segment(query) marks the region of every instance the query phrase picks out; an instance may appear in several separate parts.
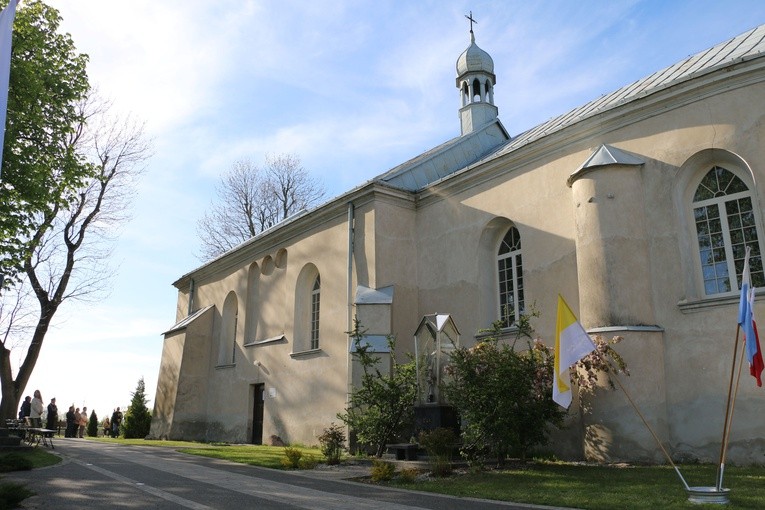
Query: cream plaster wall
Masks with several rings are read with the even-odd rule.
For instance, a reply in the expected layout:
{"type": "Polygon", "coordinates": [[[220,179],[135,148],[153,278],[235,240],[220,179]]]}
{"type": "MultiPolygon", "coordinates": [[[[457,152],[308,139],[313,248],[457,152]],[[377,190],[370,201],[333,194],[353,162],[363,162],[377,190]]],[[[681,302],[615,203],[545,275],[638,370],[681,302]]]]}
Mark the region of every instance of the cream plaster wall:
{"type": "MultiPolygon", "coordinates": [[[[625,339],[616,348],[625,357],[632,375],[623,382],[673,454],[687,459],[714,460],[719,444],[735,329],[737,297],[700,300],[695,239],[682,197],[695,169],[687,163],[705,151],[743,162],[741,170],[750,171],[761,217],[765,168],[763,113],[765,86],[759,81],[737,88],[688,87],[687,95],[646,98],[621,107],[619,116],[604,113],[441,182],[416,196],[370,188],[356,197],[352,290],[359,284],[374,288],[395,286],[389,322],[401,345],[410,347],[415,327],[424,313],[452,313],[464,344],[472,344],[476,332],[496,319],[496,245],[510,224],[517,226],[522,240],[525,300],[542,314],[534,324],[539,338],[552,345],[558,292],[564,296],[587,328],[610,326],[625,339]],[[612,165],[587,171],[568,186],[568,177],[603,143],[642,157],[646,164],[638,167],[612,165]],[[656,325],[650,332],[635,326],[656,325]]],[[[214,267],[199,271],[193,308],[215,304],[214,322],[205,338],[198,324],[192,349],[190,328],[183,336],[167,336],[161,365],[163,430],[174,429],[182,412],[188,424],[203,422],[207,440],[251,441],[253,384],[266,386],[264,442],[273,434],[288,442],[316,443],[316,437],[345,405],[348,381],[347,266],[348,227],[345,209],[320,219],[300,218],[306,229],[281,239],[278,232],[235,252],[214,267]],[[302,269],[312,263],[321,275],[321,350],[305,353],[295,327],[295,292],[302,269]],[[219,314],[226,295],[233,290],[239,301],[236,363],[216,368],[219,314]],[[246,339],[248,273],[255,266],[259,272],[256,335],[246,339]],[[173,407],[173,372],[180,371],[173,407]],[[253,342],[276,338],[265,345],[253,342]]],[[[656,446],[620,392],[598,391],[591,415],[572,409],[567,430],[556,435],[555,450],[564,456],[604,459],[659,460],[656,446]]],[[[740,389],[729,454],[730,462],[762,462],[765,449],[759,391],[748,378],[740,389]]],[[[189,289],[179,285],[178,319],[186,316],[189,289]]],[[[765,305],[758,301],[757,312],[765,314],[765,305]]]]}

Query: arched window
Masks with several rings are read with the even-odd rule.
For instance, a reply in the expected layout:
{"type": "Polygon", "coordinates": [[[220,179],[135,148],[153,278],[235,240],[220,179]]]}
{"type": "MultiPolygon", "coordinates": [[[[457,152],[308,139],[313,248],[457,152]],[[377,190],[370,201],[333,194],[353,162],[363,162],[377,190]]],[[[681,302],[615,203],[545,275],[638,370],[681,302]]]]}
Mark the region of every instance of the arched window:
{"type": "Polygon", "coordinates": [[[497,253],[498,281],[499,294],[498,298],[499,308],[499,318],[507,328],[518,320],[520,315],[524,310],[524,296],[522,270],[521,241],[517,228],[513,226],[507,232],[500,243],[497,253]]]}
{"type": "Polygon", "coordinates": [[[221,326],[219,333],[219,346],[218,365],[231,365],[235,363],[237,329],[238,325],[238,300],[236,295],[232,290],[225,299],[223,307],[221,326]]]}
{"type": "Polygon", "coordinates": [[[260,303],[259,302],[259,288],[261,272],[258,264],[254,262],[250,266],[248,270],[248,274],[245,317],[245,343],[254,341],[257,337],[258,315],[260,303]]]}
{"type": "Polygon", "coordinates": [[[320,349],[320,312],[321,282],[319,270],[314,264],[308,263],[301,270],[297,279],[294,293],[295,299],[293,356],[312,352],[320,349]]]}
{"type": "Polygon", "coordinates": [[[317,275],[311,292],[311,307],[310,330],[310,349],[319,349],[319,329],[320,307],[320,276],[317,275]]]}
{"type": "Polygon", "coordinates": [[[473,95],[472,102],[481,102],[482,100],[482,94],[481,85],[478,79],[474,79],[473,84],[473,95]]]}
{"type": "Polygon", "coordinates": [[[707,296],[735,291],[739,288],[743,269],[746,245],[751,248],[750,269],[753,286],[758,287],[765,285],[758,233],[757,219],[753,206],[753,195],[744,181],[732,172],[719,166],[714,166],[702,179],[695,191],[692,205],[704,293],[707,296]]]}

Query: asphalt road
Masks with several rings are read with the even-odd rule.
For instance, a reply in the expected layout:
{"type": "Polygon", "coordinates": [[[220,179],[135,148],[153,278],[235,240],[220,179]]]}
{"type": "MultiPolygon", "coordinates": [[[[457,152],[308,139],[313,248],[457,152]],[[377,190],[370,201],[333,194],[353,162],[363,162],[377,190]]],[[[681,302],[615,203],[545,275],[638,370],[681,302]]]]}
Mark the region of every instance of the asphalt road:
{"type": "Polygon", "coordinates": [[[55,438],[55,452],[63,457],[63,462],[55,466],[24,472],[16,472],[3,476],[3,480],[22,482],[37,494],[22,503],[22,508],[59,510],[82,509],[174,509],[296,509],[341,510],[391,509],[396,510],[427,509],[449,510],[553,508],[493,502],[485,500],[444,496],[386,488],[350,481],[345,478],[368,474],[368,467],[355,467],[291,472],[261,468],[178,453],[168,448],[135,447],[73,439],[55,438]]]}

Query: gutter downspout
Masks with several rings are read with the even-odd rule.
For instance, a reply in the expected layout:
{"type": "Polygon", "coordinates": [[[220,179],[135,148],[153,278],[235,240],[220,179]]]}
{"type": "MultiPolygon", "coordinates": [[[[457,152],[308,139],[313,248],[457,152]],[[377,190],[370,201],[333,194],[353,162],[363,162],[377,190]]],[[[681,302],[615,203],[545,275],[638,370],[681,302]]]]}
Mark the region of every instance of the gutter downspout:
{"type": "Polygon", "coordinates": [[[352,372],[352,365],[351,340],[353,328],[353,263],[355,240],[355,209],[353,203],[349,201],[347,214],[348,228],[347,279],[347,329],[348,333],[347,366],[347,381],[346,404],[346,410],[350,405],[350,401],[353,383],[352,372]]]}
{"type": "Polygon", "coordinates": [[[194,304],[195,284],[195,280],[192,278],[190,282],[189,291],[189,296],[188,305],[187,316],[189,316],[193,313],[194,309],[194,304]]]}

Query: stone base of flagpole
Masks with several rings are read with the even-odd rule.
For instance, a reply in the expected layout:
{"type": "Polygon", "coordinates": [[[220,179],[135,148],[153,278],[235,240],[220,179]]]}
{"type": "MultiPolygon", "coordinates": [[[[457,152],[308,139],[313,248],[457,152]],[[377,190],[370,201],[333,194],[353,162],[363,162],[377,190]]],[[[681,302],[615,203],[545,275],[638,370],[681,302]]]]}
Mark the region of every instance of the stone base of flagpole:
{"type": "Polygon", "coordinates": [[[730,489],[723,488],[718,490],[717,487],[688,487],[687,491],[689,502],[703,504],[728,504],[730,489]]]}

